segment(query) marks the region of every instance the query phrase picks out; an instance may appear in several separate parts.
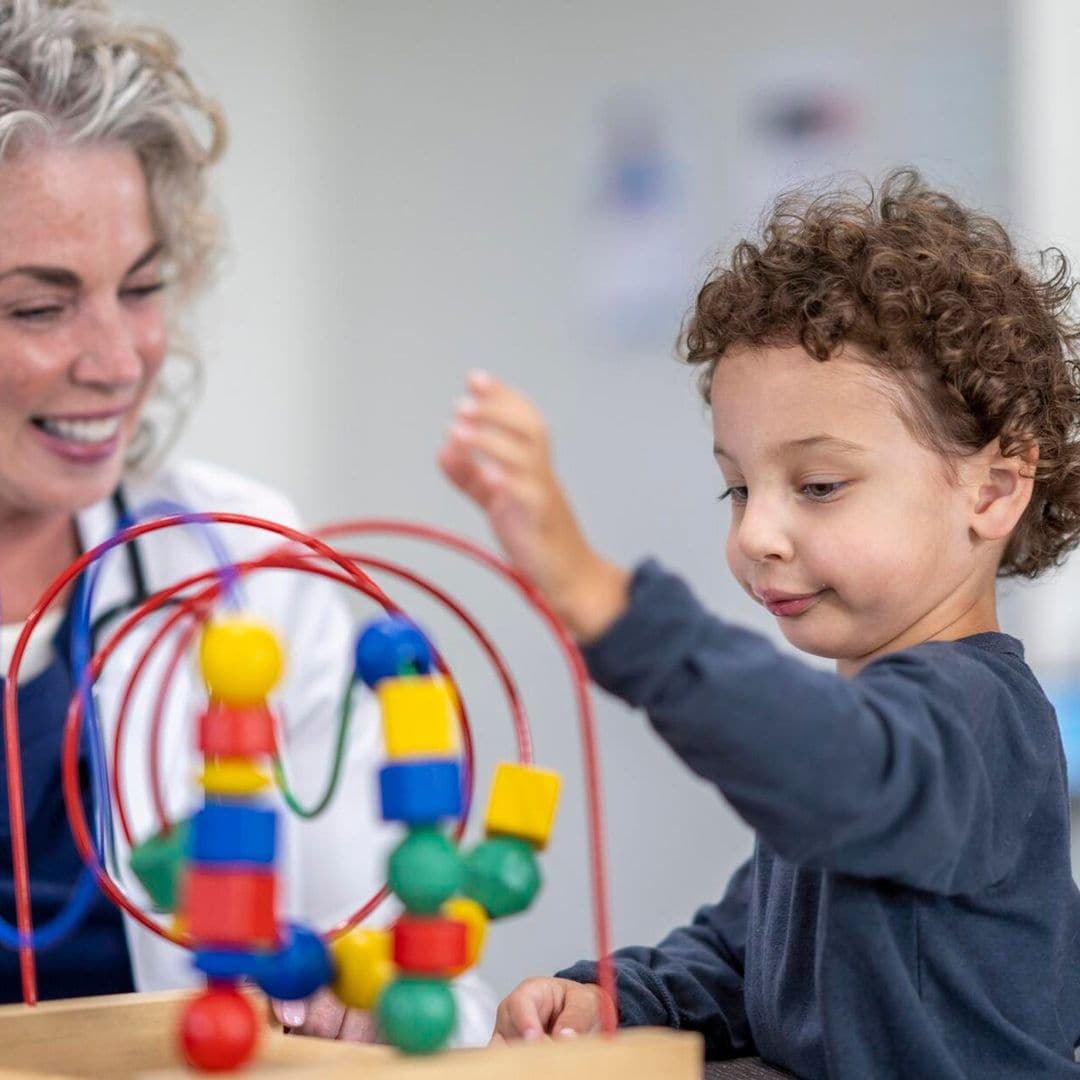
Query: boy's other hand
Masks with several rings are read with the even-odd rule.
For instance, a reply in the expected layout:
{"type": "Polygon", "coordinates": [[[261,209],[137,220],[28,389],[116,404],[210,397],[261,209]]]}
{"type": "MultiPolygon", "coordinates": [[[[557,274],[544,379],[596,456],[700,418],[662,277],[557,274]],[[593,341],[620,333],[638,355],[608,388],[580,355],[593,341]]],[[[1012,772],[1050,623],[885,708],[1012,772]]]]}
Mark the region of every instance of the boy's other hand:
{"type": "Polygon", "coordinates": [[[558,1038],[599,1031],[604,993],[598,986],[554,977],[529,978],[517,986],[498,1006],[493,1042],[516,1039],[536,1039],[546,1035],[558,1038]]]}
{"type": "Polygon", "coordinates": [[[627,573],[594,553],[584,536],[552,465],[546,425],[539,411],[522,395],[483,372],[473,372],[467,380],[468,395],[460,403],[438,460],[448,479],[482,508],[508,560],[535,586],[580,641],[588,641],[602,633],[627,605],[627,573]]]}

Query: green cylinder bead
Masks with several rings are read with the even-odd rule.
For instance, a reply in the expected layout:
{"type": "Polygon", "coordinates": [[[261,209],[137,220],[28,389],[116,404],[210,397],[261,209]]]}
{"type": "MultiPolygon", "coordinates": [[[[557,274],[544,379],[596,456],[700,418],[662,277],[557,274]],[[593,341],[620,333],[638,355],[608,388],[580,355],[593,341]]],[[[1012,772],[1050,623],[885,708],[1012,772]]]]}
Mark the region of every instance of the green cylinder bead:
{"type": "Polygon", "coordinates": [[[434,827],[419,827],[413,829],[390,856],[388,871],[388,884],[402,902],[408,912],[419,914],[435,914],[448,899],[459,891],[464,879],[464,869],[461,857],[455,845],[434,827]]]}
{"type": "Polygon", "coordinates": [[[132,871],[148,893],[155,909],[162,912],[176,911],[178,897],[180,874],[188,853],[190,821],[184,820],[174,824],[167,833],[160,832],[131,849],[129,864],[132,871]]]}
{"type": "Polygon", "coordinates": [[[493,919],[522,912],[532,903],[541,885],[541,876],[534,850],[527,841],[511,837],[494,837],[480,843],[465,860],[464,894],[481,904],[493,919]]]}
{"type": "Polygon", "coordinates": [[[448,982],[442,980],[402,977],[389,984],[380,995],[377,1004],[377,1017],[382,1036],[388,1042],[404,1052],[411,1054],[432,1053],[442,1048],[449,1039],[456,1021],[456,1005],[448,982]]]}

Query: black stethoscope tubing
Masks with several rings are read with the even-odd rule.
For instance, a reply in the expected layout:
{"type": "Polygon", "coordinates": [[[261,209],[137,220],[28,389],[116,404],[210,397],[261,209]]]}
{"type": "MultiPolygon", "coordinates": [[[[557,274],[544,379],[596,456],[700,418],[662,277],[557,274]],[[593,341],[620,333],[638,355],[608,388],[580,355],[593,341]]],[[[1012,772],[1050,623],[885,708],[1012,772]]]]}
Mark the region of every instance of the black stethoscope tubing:
{"type": "MultiPolygon", "coordinates": [[[[134,610],[149,598],[147,578],[137,540],[132,540],[123,545],[133,592],[127,599],[114,604],[96,616],[91,622],[90,633],[91,655],[96,654],[98,647],[98,638],[106,624],[134,610]]],[[[118,524],[130,521],[129,510],[121,488],[117,487],[111,498],[118,524]]]]}

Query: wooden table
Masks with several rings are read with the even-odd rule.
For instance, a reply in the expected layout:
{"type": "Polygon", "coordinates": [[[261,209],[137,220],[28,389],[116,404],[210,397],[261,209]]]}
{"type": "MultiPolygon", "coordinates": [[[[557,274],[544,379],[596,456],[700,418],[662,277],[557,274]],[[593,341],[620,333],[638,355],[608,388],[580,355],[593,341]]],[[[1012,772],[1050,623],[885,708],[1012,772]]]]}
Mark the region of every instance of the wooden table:
{"type": "MultiPolygon", "coordinates": [[[[702,1080],[703,1043],[698,1034],[657,1029],[629,1029],[612,1036],[454,1051],[423,1058],[408,1058],[391,1049],[286,1035],[269,1027],[262,1033],[256,1060],[242,1076],[278,1080],[336,1080],[345,1077],[380,1080],[556,1080],[702,1080]]],[[[53,1080],[98,1077],[114,1080],[174,1080],[195,1075],[180,1063],[175,1044],[180,1008],[191,992],[169,992],[78,999],[38,1004],[0,1006],[0,1080],[53,1080]]]]}

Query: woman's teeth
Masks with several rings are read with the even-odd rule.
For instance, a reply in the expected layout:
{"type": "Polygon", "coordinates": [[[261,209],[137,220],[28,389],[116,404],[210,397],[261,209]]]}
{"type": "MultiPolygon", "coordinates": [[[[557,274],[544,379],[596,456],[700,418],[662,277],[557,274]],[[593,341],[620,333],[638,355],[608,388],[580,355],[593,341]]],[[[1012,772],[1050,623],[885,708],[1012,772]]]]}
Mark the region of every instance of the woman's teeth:
{"type": "Polygon", "coordinates": [[[34,420],[36,424],[50,434],[68,440],[86,443],[98,443],[108,441],[118,434],[121,424],[121,417],[91,420],[67,420],[43,418],[34,420]]]}

